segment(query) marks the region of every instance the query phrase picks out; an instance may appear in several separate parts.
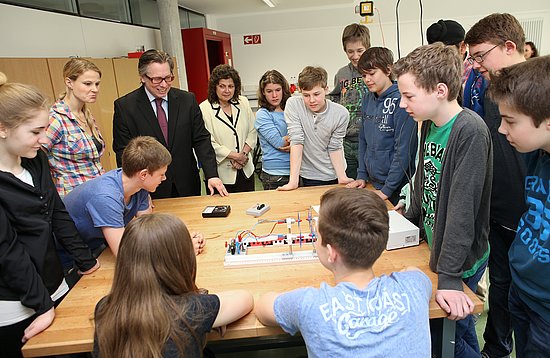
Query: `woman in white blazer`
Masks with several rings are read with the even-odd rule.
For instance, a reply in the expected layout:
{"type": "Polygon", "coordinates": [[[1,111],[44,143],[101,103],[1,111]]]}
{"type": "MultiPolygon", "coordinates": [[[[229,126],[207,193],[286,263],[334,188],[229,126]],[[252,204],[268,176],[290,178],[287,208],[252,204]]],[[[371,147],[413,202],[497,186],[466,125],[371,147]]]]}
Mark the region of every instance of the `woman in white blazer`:
{"type": "Polygon", "coordinates": [[[208,99],[201,103],[200,107],[206,127],[210,133],[212,145],[215,150],[219,176],[228,191],[233,192],[254,191],[254,166],[251,152],[256,145],[257,135],[254,125],[254,115],[247,99],[240,95],[241,89],[241,82],[238,72],[229,65],[219,65],[212,71],[208,88],[208,99]]]}

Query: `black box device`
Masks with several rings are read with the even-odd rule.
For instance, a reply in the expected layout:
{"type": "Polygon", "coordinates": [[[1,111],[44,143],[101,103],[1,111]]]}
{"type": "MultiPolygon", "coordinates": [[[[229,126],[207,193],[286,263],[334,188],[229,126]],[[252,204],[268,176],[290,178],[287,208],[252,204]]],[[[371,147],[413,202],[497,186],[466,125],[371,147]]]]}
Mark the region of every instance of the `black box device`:
{"type": "Polygon", "coordinates": [[[202,212],[202,217],[204,218],[219,217],[226,217],[230,214],[231,209],[229,205],[223,205],[219,206],[207,206],[202,212]]]}

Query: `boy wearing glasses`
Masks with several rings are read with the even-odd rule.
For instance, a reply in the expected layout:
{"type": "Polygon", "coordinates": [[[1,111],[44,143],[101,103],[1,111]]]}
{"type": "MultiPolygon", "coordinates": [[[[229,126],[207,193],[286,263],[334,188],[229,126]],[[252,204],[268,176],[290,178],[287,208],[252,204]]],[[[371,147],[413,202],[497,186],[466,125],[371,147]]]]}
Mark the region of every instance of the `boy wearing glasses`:
{"type": "Polygon", "coordinates": [[[468,109],[462,109],[457,100],[461,87],[462,61],[455,48],[438,43],[419,47],[393,66],[401,96],[400,107],[405,109],[415,120],[423,122],[418,158],[418,162],[410,205],[405,216],[424,231],[423,236],[431,249],[430,269],[438,274],[438,286],[434,298],[451,320],[457,320],[455,336],[455,357],[479,357],[480,353],[472,315],[474,304],[462,290],[465,283],[473,292],[486,268],[489,254],[488,240],[489,218],[489,206],[492,177],[492,145],[489,131],[480,116],[468,109]]]}
{"type": "MultiPolygon", "coordinates": [[[[519,220],[526,207],[524,203],[523,182],[526,172],[523,156],[511,146],[504,135],[498,132],[501,121],[501,114],[497,106],[489,97],[485,96],[483,118],[490,131],[494,149],[493,154],[494,172],[491,197],[490,226],[489,241],[491,249],[489,260],[489,309],[487,323],[484,334],[485,345],[482,354],[487,357],[505,357],[511,354],[513,345],[511,320],[508,305],[508,297],[511,279],[508,252],[515,237],[519,220]]],[[[469,45],[470,53],[469,61],[475,70],[479,71],[489,82],[493,74],[503,68],[525,61],[523,54],[525,39],[524,31],[515,17],[509,14],[501,14],[495,13],[482,19],[472,26],[466,35],[465,42],[469,45]]]]}
{"type": "Polygon", "coordinates": [[[138,136],[152,136],[165,146],[174,159],[166,174],[166,179],[151,196],[154,198],[164,198],[201,195],[201,186],[196,156],[201,164],[211,196],[216,189],[222,196],[229,195],[218,175],[215,154],[211,144],[210,134],[205,127],[201,112],[193,94],[176,88],[172,88],[174,64],[172,57],[164,52],[152,49],[145,52],[139,59],[138,70],[142,86],[115,101],[113,123],[113,148],[116,154],[117,163],[120,167],[123,150],[131,139],[138,136]]]}

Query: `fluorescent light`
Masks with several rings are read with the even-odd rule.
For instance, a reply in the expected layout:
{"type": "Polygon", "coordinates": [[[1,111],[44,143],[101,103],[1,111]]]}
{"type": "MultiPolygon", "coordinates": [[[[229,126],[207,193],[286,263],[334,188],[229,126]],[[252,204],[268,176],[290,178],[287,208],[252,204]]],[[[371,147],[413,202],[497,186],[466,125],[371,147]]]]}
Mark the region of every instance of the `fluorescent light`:
{"type": "Polygon", "coordinates": [[[275,6],[275,4],[270,0],[262,0],[266,5],[272,8],[276,7],[275,6]]]}

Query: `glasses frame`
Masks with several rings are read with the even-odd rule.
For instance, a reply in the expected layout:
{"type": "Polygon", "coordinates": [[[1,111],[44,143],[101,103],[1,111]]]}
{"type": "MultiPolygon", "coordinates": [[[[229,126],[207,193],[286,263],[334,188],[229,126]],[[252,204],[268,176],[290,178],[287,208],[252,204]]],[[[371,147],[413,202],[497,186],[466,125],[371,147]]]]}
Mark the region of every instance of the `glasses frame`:
{"type": "Polygon", "coordinates": [[[170,74],[172,75],[161,78],[162,77],[151,77],[146,74],[143,75],[153,84],[156,85],[160,84],[164,81],[168,84],[172,83],[174,81],[175,77],[173,74],[170,74]]]}
{"type": "Polygon", "coordinates": [[[472,65],[476,62],[479,64],[482,64],[485,59],[486,56],[494,49],[499,46],[501,46],[498,44],[481,54],[474,56],[469,56],[467,59],[468,63],[472,65]]]}

